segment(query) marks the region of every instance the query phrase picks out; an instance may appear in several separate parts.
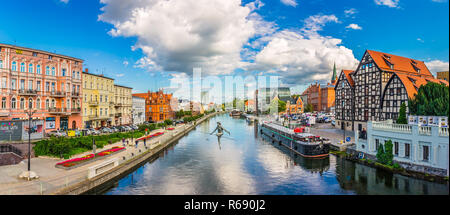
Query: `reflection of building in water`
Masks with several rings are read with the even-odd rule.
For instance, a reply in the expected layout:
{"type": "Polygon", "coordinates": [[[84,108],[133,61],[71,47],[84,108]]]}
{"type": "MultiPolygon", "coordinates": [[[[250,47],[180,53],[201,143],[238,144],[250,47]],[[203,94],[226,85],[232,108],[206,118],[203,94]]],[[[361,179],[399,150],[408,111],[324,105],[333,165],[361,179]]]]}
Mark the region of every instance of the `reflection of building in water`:
{"type": "Polygon", "coordinates": [[[336,158],[336,171],[337,179],[341,187],[346,190],[350,190],[356,192],[356,194],[367,194],[371,195],[378,194],[394,194],[398,195],[417,194],[421,195],[432,194],[448,194],[448,185],[430,182],[390,173],[385,171],[370,167],[348,161],[340,158],[336,158]]]}

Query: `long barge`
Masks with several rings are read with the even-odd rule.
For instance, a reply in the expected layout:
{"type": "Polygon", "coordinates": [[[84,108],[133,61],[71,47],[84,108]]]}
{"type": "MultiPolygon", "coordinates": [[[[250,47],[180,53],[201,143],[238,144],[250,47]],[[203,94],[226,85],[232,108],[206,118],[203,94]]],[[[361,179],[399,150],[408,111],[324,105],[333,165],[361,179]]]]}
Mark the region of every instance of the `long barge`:
{"type": "Polygon", "coordinates": [[[310,133],[296,133],[292,130],[277,124],[269,122],[263,122],[261,126],[260,132],[270,137],[275,141],[297,153],[304,157],[317,158],[325,157],[329,155],[329,151],[331,143],[329,139],[314,135],[310,133]]]}

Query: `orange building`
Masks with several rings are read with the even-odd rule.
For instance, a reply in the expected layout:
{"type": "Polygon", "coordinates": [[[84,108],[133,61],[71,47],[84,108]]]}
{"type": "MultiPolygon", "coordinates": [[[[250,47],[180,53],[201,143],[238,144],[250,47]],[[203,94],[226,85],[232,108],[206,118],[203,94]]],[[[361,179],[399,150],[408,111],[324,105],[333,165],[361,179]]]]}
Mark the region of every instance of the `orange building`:
{"type": "Polygon", "coordinates": [[[175,104],[173,104],[175,99],[172,94],[165,94],[161,89],[157,92],[152,92],[148,91],[147,93],[139,93],[133,94],[133,96],[140,97],[145,99],[145,112],[146,120],[156,122],[163,121],[167,119],[172,119],[175,117],[175,113],[172,107],[178,106],[175,104]]]}
{"type": "Polygon", "coordinates": [[[31,109],[36,111],[32,118],[44,120],[45,124],[44,127],[46,132],[57,129],[65,130],[70,129],[81,128],[82,124],[81,110],[82,106],[81,96],[82,90],[82,68],[83,60],[76,58],[48,52],[34,49],[4,44],[0,44],[0,80],[1,78],[0,95],[1,102],[0,111],[0,121],[19,120],[24,120],[29,118],[25,112],[31,109]]]}

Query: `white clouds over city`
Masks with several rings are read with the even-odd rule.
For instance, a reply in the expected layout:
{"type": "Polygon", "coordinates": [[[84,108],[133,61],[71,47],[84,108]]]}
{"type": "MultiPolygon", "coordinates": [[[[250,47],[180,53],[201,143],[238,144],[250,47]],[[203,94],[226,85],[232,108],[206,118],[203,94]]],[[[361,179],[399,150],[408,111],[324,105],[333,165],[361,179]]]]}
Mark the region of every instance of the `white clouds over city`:
{"type": "Polygon", "coordinates": [[[348,28],[356,30],[362,30],[362,26],[361,28],[358,24],[351,23],[353,24],[349,24],[349,25],[345,27],[348,28]]]}
{"type": "Polygon", "coordinates": [[[431,61],[425,62],[425,64],[428,68],[433,74],[434,75],[436,75],[437,72],[444,71],[449,71],[449,62],[445,62],[440,60],[433,60],[431,61]]]}
{"type": "MultiPolygon", "coordinates": [[[[242,5],[240,0],[142,0],[132,1],[110,0],[101,0],[104,6],[98,20],[114,25],[109,34],[115,37],[135,37],[138,41],[132,46],[132,50],[141,50],[144,56],[134,64],[134,67],[145,68],[150,71],[159,71],[183,73],[191,76],[193,67],[201,67],[204,75],[233,74],[235,70],[239,68],[249,71],[260,71],[260,74],[277,74],[283,77],[286,83],[308,82],[314,79],[323,80],[328,80],[335,61],[338,68],[353,68],[357,62],[351,50],[342,45],[341,39],[321,35],[320,32],[327,24],[340,23],[339,19],[333,14],[327,15],[320,14],[309,17],[302,21],[300,27],[292,29],[278,29],[276,23],[267,21],[258,14],[258,10],[265,5],[262,1],[258,0],[242,5]]],[[[297,5],[297,1],[283,1],[292,7],[297,5]]],[[[357,13],[353,10],[347,13],[357,13]]]]}
{"type": "Polygon", "coordinates": [[[282,3],[288,6],[296,7],[297,5],[297,4],[296,0],[281,0],[282,3]]]}

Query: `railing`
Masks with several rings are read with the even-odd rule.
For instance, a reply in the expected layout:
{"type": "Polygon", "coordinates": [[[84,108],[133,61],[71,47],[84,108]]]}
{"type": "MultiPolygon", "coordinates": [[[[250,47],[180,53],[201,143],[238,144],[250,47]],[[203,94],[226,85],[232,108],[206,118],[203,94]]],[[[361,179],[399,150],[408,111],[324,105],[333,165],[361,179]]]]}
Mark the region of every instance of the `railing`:
{"type": "Polygon", "coordinates": [[[420,126],[417,128],[419,128],[418,130],[420,135],[426,135],[431,136],[431,132],[432,128],[429,126],[420,126]]]}
{"type": "Polygon", "coordinates": [[[57,114],[61,113],[65,113],[69,111],[68,110],[67,108],[48,108],[48,112],[51,113],[57,114]]]}
{"type": "Polygon", "coordinates": [[[76,92],[72,92],[71,96],[72,95],[74,97],[80,97],[80,93],[76,92]]]}
{"type": "Polygon", "coordinates": [[[65,92],[59,91],[50,91],[50,95],[53,97],[65,97],[66,96],[65,92]]]}
{"type": "Polygon", "coordinates": [[[401,124],[391,124],[380,122],[373,122],[372,125],[374,126],[372,126],[374,130],[379,130],[396,132],[403,133],[412,133],[412,127],[411,125],[401,124]]]}
{"type": "Polygon", "coordinates": [[[38,91],[37,90],[23,89],[19,89],[19,95],[37,95],[38,91]]]}
{"type": "Polygon", "coordinates": [[[98,101],[90,101],[89,104],[91,106],[98,106],[99,105],[98,101]]]}
{"type": "Polygon", "coordinates": [[[11,152],[14,153],[19,156],[22,157],[22,151],[15,147],[9,144],[0,144],[0,153],[7,153],[11,152]]]}
{"type": "Polygon", "coordinates": [[[121,117],[122,115],[122,113],[115,113],[115,117],[121,117]]]}
{"type": "Polygon", "coordinates": [[[449,129],[448,128],[440,127],[439,130],[439,136],[449,136],[449,129]]]}
{"type": "Polygon", "coordinates": [[[74,112],[77,113],[81,112],[81,108],[74,108],[70,110],[72,111],[70,112],[74,112]]]}

